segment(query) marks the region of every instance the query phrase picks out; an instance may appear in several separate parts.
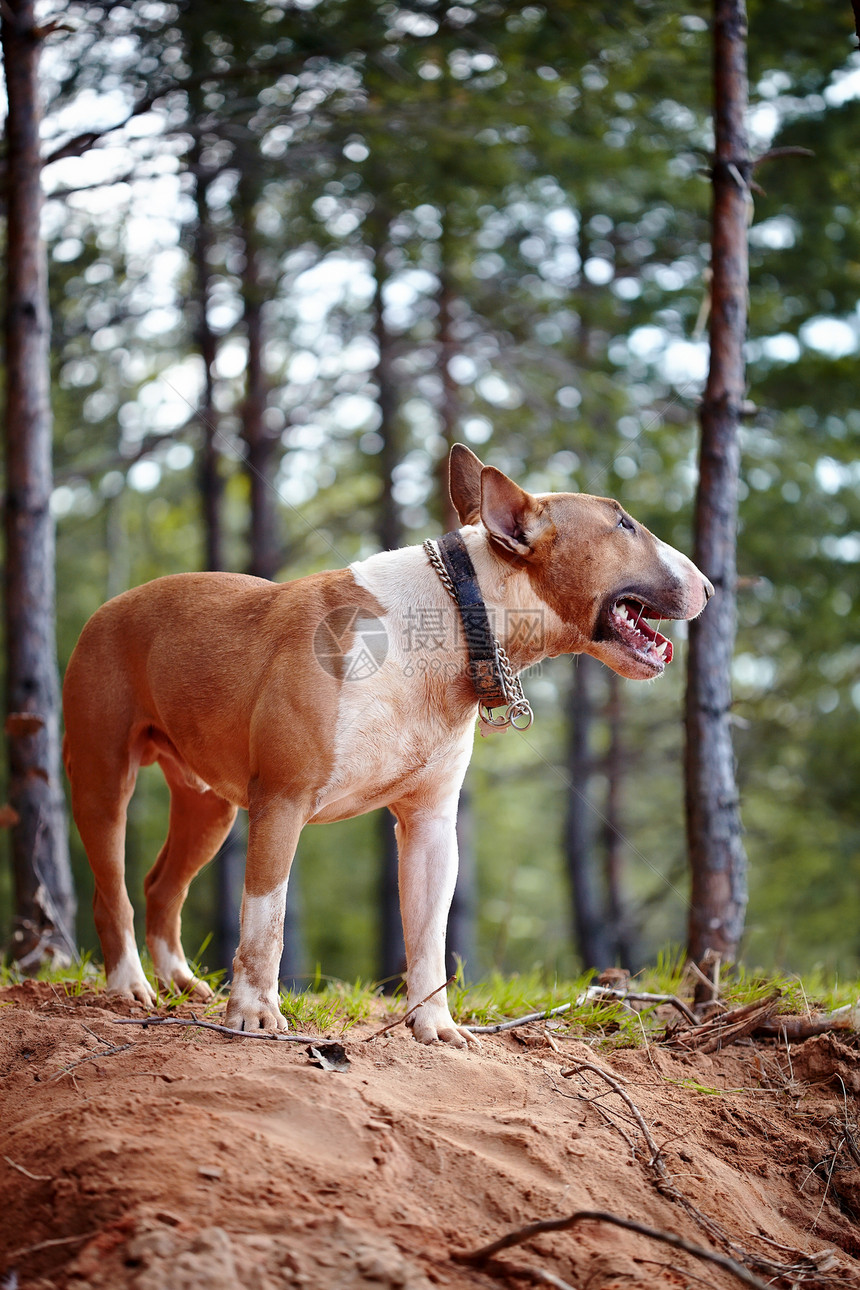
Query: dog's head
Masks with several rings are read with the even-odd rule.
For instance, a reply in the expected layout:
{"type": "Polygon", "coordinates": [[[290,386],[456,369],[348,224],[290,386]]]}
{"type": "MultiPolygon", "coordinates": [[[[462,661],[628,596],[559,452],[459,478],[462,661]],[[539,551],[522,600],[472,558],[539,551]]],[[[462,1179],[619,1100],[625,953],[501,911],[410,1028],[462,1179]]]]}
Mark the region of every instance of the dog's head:
{"type": "Polygon", "coordinates": [[[710,583],[689,559],[657,538],[612,499],[569,493],[531,495],[494,467],[485,466],[467,447],[454,445],[449,464],[450,496],[463,525],[482,525],[492,552],[504,561],[526,571],[534,594],[554,611],[565,629],[552,652],[588,652],[627,678],[649,679],[661,674],[672,657],[672,644],[647,621],[693,619],[702,611],[714,590],[710,583]]]}

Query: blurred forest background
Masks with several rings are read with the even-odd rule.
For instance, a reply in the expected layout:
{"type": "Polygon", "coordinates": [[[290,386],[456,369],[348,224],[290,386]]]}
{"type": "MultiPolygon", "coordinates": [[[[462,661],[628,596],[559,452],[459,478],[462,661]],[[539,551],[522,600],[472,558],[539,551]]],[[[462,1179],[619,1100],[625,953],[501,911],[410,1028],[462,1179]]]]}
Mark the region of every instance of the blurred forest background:
{"type": "MultiPolygon", "coordinates": [[[[368,0],[71,1],[42,7],[59,25],[44,43],[46,233],[50,251],[60,667],[86,619],[106,597],[160,574],[204,567],[235,568],[285,580],[450,528],[442,479],[449,444],[460,440],[529,487],[613,494],[666,541],[690,552],[699,404],[707,363],[711,47],[707,7],[684,0],[423,3],[368,0]]],[[[745,961],[770,968],[860,973],[860,607],[860,419],[855,396],[860,316],[860,65],[850,5],[754,0],[750,5],[751,152],[777,151],[758,171],[750,245],[749,415],[743,429],[735,743],[751,883],[745,961]]],[[[584,867],[610,957],[637,966],[684,937],[687,884],[681,774],[684,649],[676,626],[676,662],[655,686],[624,682],[589,660],[558,659],[524,680],[537,715],[529,734],[477,739],[463,822],[465,939],[468,975],[535,967],[569,973],[590,957],[575,937],[569,866],[584,867]]],[[[381,874],[387,834],[373,817],[305,830],[290,887],[302,928],[292,972],[378,977],[381,874]]],[[[231,954],[237,928],[219,924],[215,908],[236,896],[235,861],[203,872],[188,898],[185,945],[215,967],[231,954]]],[[[166,831],[166,792],[157,767],[142,772],[129,819],[129,883],[134,902],[166,831]]],[[[74,834],[80,944],[95,950],[89,869],[74,834]]],[[[12,908],[7,865],[0,870],[0,910],[12,908]]]]}

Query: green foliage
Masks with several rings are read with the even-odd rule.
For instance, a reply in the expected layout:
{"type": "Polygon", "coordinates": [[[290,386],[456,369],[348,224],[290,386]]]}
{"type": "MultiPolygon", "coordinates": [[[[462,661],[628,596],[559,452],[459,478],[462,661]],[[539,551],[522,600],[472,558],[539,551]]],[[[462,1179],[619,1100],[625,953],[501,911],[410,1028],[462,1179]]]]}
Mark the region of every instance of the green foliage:
{"type": "MultiPolygon", "coordinates": [[[[268,396],[283,577],[344,564],[373,549],[381,466],[371,296],[381,274],[403,455],[394,476],[401,520],[413,539],[439,530],[438,468],[453,435],[531,486],[613,493],[667,541],[689,550],[702,347],[692,334],[707,291],[710,55],[707,22],[675,0],[649,0],[624,22],[610,8],[566,0],[545,8],[501,3],[405,8],[354,0],[159,6],[128,0],[99,11],[72,0],[46,60],[47,152],[88,123],[97,93],[150,109],[104,139],[98,158],[122,183],[90,191],[88,164],[68,160],[45,170],[53,319],[59,657],[64,666],[86,617],[106,598],[127,586],[202,563],[200,390],[197,185],[205,187],[211,291],[207,315],[217,341],[215,393],[226,563],[246,567],[249,485],[238,455],[245,364],[240,223],[248,190],[262,257],[268,396]],[[443,302],[450,316],[450,336],[439,336],[443,302]]],[[[751,125],[755,147],[810,147],[815,156],[777,158],[761,166],[751,242],[750,396],[760,409],[744,430],[735,735],[752,884],[746,957],[769,968],[855,975],[860,967],[860,765],[855,737],[860,696],[856,370],[858,98],[839,96],[840,76],[854,67],[850,9],[831,5],[812,22],[801,0],[750,4],[751,125]],[[843,323],[839,348],[820,320],[843,323]]],[[[526,737],[478,739],[469,784],[477,862],[478,951],[468,970],[576,975],[561,835],[567,796],[564,707],[571,665],[558,660],[528,682],[539,720],[526,737]]],[[[680,767],[683,639],[660,686],[625,685],[622,811],[626,906],[641,962],[683,937],[686,885],[680,767]]],[[[294,878],[308,961],[339,977],[376,972],[378,825],[373,818],[305,831],[294,878]]],[[[128,868],[133,902],[166,832],[166,794],[157,769],[142,772],[129,821],[128,868]]],[[[213,870],[194,883],[186,912],[192,945],[212,928],[213,870]]],[[[606,725],[600,716],[595,738],[595,838],[606,803],[606,725]]],[[[83,946],[94,948],[88,868],[74,836],[83,946]]],[[[0,904],[12,905],[7,874],[1,875],[0,904]]]]}

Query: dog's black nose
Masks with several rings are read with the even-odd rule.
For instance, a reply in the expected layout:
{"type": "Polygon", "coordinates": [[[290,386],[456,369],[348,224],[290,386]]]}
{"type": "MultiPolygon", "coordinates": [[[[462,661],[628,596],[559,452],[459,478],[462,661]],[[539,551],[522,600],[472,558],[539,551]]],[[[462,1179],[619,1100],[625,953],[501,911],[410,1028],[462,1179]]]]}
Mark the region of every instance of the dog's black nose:
{"type": "Polygon", "coordinates": [[[712,598],[715,593],[715,588],[708,579],[704,579],[704,585],[705,601],[706,603],[712,598]]]}

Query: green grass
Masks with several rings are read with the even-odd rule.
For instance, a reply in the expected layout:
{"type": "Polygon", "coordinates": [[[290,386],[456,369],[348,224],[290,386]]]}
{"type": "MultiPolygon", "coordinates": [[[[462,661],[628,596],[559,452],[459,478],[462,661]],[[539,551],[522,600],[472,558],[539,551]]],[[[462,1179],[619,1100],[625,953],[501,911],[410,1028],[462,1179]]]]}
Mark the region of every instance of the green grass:
{"type": "MultiPolygon", "coordinates": [[[[480,982],[466,982],[461,969],[447,992],[454,1019],[461,1025],[487,1025],[569,1004],[568,1010],[552,1019],[554,1032],[611,1048],[639,1046],[663,1032],[666,1013],[658,1018],[656,1005],[641,1007],[635,1014],[619,1000],[588,1000],[583,997],[592,981],[591,974],[564,981],[539,971],[503,977],[496,972],[480,982]]],[[[402,1017],[406,1009],[402,989],[386,996],[383,984],[359,980],[351,983],[324,977],[318,968],[307,989],[281,991],[281,1009],[293,1030],[344,1034],[358,1024],[371,1021],[381,1026],[402,1017]]],[[[737,965],[721,975],[721,997],[726,1006],[734,1007],[758,1001],[778,990],[781,995],[779,1012],[798,1014],[832,1010],[860,999],[860,981],[837,982],[817,972],[804,978],[768,975],[737,965]]],[[[672,946],[659,954],[656,963],[636,976],[630,983],[630,990],[690,998],[692,989],[682,950],[672,946]]],[[[147,955],[143,955],[144,969],[157,994],[157,1008],[172,1011],[196,1001],[202,1016],[212,1017],[228,996],[223,972],[208,972],[202,963],[208,940],[190,963],[196,975],[212,987],[216,997],[205,1006],[187,992],[165,991],[155,980],[147,955]]],[[[86,955],[72,968],[57,969],[45,964],[36,979],[53,983],[70,998],[105,989],[104,971],[86,955]]],[[[14,965],[0,965],[0,989],[23,980],[14,965]]]]}

